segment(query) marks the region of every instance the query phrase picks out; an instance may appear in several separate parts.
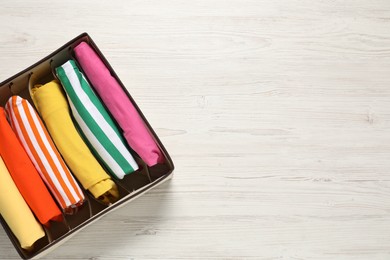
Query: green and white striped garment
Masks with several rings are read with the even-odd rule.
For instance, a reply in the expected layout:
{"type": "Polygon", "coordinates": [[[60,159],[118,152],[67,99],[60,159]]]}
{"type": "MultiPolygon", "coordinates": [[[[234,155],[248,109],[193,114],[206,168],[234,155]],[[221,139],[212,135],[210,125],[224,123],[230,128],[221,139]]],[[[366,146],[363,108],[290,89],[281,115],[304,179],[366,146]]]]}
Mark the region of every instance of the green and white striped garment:
{"type": "Polygon", "coordinates": [[[86,142],[99,160],[103,163],[110,173],[115,177],[122,179],[125,175],[138,170],[138,166],[134,159],[126,147],[120,132],[103,105],[91,88],[89,84],[73,60],[70,60],[61,66],[56,68],[56,73],[67,95],[71,110],[74,118],[80,131],[86,142]]]}

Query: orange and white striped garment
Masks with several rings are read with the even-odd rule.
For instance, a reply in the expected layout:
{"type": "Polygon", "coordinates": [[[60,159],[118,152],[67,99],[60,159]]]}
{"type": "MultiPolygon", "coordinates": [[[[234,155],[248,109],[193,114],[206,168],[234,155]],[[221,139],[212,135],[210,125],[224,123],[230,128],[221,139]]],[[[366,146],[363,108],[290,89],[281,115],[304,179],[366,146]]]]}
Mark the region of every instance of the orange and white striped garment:
{"type": "Polygon", "coordinates": [[[77,211],[78,207],[83,204],[84,196],[78,184],[70,172],[55,146],[43,123],[34,109],[28,101],[18,96],[12,96],[8,101],[5,108],[12,128],[13,129],[32,162],[54,197],[66,214],[72,214],[77,211]]]}

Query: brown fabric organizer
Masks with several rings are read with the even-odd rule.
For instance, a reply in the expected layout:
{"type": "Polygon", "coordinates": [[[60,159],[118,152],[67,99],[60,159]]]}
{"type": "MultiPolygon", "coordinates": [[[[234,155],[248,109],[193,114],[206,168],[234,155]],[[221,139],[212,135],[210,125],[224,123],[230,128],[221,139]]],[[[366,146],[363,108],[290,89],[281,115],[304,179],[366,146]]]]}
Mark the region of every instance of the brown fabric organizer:
{"type": "Polygon", "coordinates": [[[96,200],[87,192],[83,190],[86,197],[86,202],[75,215],[64,215],[65,222],[61,223],[52,223],[50,228],[45,228],[46,236],[36,242],[34,250],[29,252],[21,248],[19,243],[1,216],[0,221],[2,225],[20,256],[25,259],[39,258],[64,242],[77,232],[102,216],[140,196],[147,191],[169,179],[172,175],[174,168],[173,163],[169,155],[159,139],[130,95],[108,62],[87,33],[83,33],[40,61],[10,78],[0,83],[0,105],[3,106],[12,95],[18,95],[29,100],[32,105],[31,99],[28,89],[29,85],[48,82],[54,78],[53,69],[73,57],[73,48],[81,42],[84,41],[90,44],[98,54],[110,71],[112,75],[116,78],[140,114],[163,154],[165,158],[165,162],[149,168],[141,159],[134,154],[136,160],[140,167],[138,171],[128,175],[122,180],[113,179],[116,183],[120,191],[120,199],[112,205],[108,206],[101,204],[96,200]]]}

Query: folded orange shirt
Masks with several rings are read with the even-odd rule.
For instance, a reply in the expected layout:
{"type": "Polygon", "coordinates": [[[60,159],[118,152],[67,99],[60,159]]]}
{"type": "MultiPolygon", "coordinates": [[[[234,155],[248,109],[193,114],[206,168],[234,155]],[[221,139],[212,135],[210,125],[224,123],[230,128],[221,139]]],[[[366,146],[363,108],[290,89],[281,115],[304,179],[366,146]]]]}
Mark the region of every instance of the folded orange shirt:
{"type": "Polygon", "coordinates": [[[58,221],[62,221],[62,215],[59,209],[29,158],[16,136],[8,122],[6,116],[4,109],[0,107],[0,155],[3,159],[9,171],[12,178],[23,197],[41,224],[48,225],[50,220],[58,221]]]}
{"type": "Polygon", "coordinates": [[[65,214],[73,214],[77,212],[77,208],[83,204],[84,196],[79,186],[71,174],[61,157],[47,131],[43,123],[34,109],[27,100],[17,96],[12,96],[5,105],[5,110],[11,126],[38,172],[50,191],[52,192],[54,198],[63,210],[65,214]]]}

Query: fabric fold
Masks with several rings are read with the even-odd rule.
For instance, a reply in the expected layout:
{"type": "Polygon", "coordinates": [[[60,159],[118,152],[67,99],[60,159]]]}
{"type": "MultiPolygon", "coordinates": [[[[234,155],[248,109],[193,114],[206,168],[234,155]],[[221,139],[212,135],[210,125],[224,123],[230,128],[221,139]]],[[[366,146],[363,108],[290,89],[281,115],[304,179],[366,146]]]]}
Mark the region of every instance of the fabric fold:
{"type": "Polygon", "coordinates": [[[77,207],[82,206],[84,199],[84,195],[79,186],[71,174],[68,168],[65,164],[54,144],[45,127],[34,109],[28,101],[18,96],[12,96],[6,104],[6,110],[11,126],[41,177],[64,212],[68,214],[72,214],[77,211],[77,207]]]}
{"type": "Polygon", "coordinates": [[[58,81],[54,80],[42,85],[36,85],[29,91],[37,110],[46,126],[54,142],[69,168],[85,189],[90,191],[95,198],[105,204],[109,204],[115,201],[119,198],[119,193],[116,185],[95,158],[80,136],[72,120],[68,104],[66,98],[58,81]]]}
{"type": "Polygon", "coordinates": [[[54,201],[27,154],[13,131],[6,118],[4,108],[0,108],[0,155],[3,159],[7,168],[18,189],[25,200],[40,222],[45,225],[48,225],[50,220],[57,221],[62,221],[62,215],[58,207],[54,201]]]}
{"type": "Polygon", "coordinates": [[[92,88],[96,91],[106,106],[108,110],[116,121],[122,130],[125,138],[130,147],[139,155],[148,166],[152,166],[164,162],[164,158],[161,152],[138,112],[117,80],[111,74],[109,70],[93,49],[85,42],[82,42],[74,48],[75,55],[77,60],[85,74],[91,83],[92,88]]]}
{"type": "Polygon", "coordinates": [[[45,236],[45,233],[41,225],[38,223],[30,209],[17,188],[9,173],[7,168],[4,163],[2,157],[0,157],[0,213],[3,218],[21,245],[21,247],[27,250],[31,248],[36,241],[45,236]]]}
{"type": "Polygon", "coordinates": [[[119,179],[123,179],[125,175],[138,170],[138,166],[134,159],[126,147],[120,132],[114,122],[105,108],[93,91],[85,78],[73,60],[69,60],[61,66],[56,68],[56,73],[66,93],[73,117],[85,140],[98,159],[106,168],[111,175],[119,179]]]}

